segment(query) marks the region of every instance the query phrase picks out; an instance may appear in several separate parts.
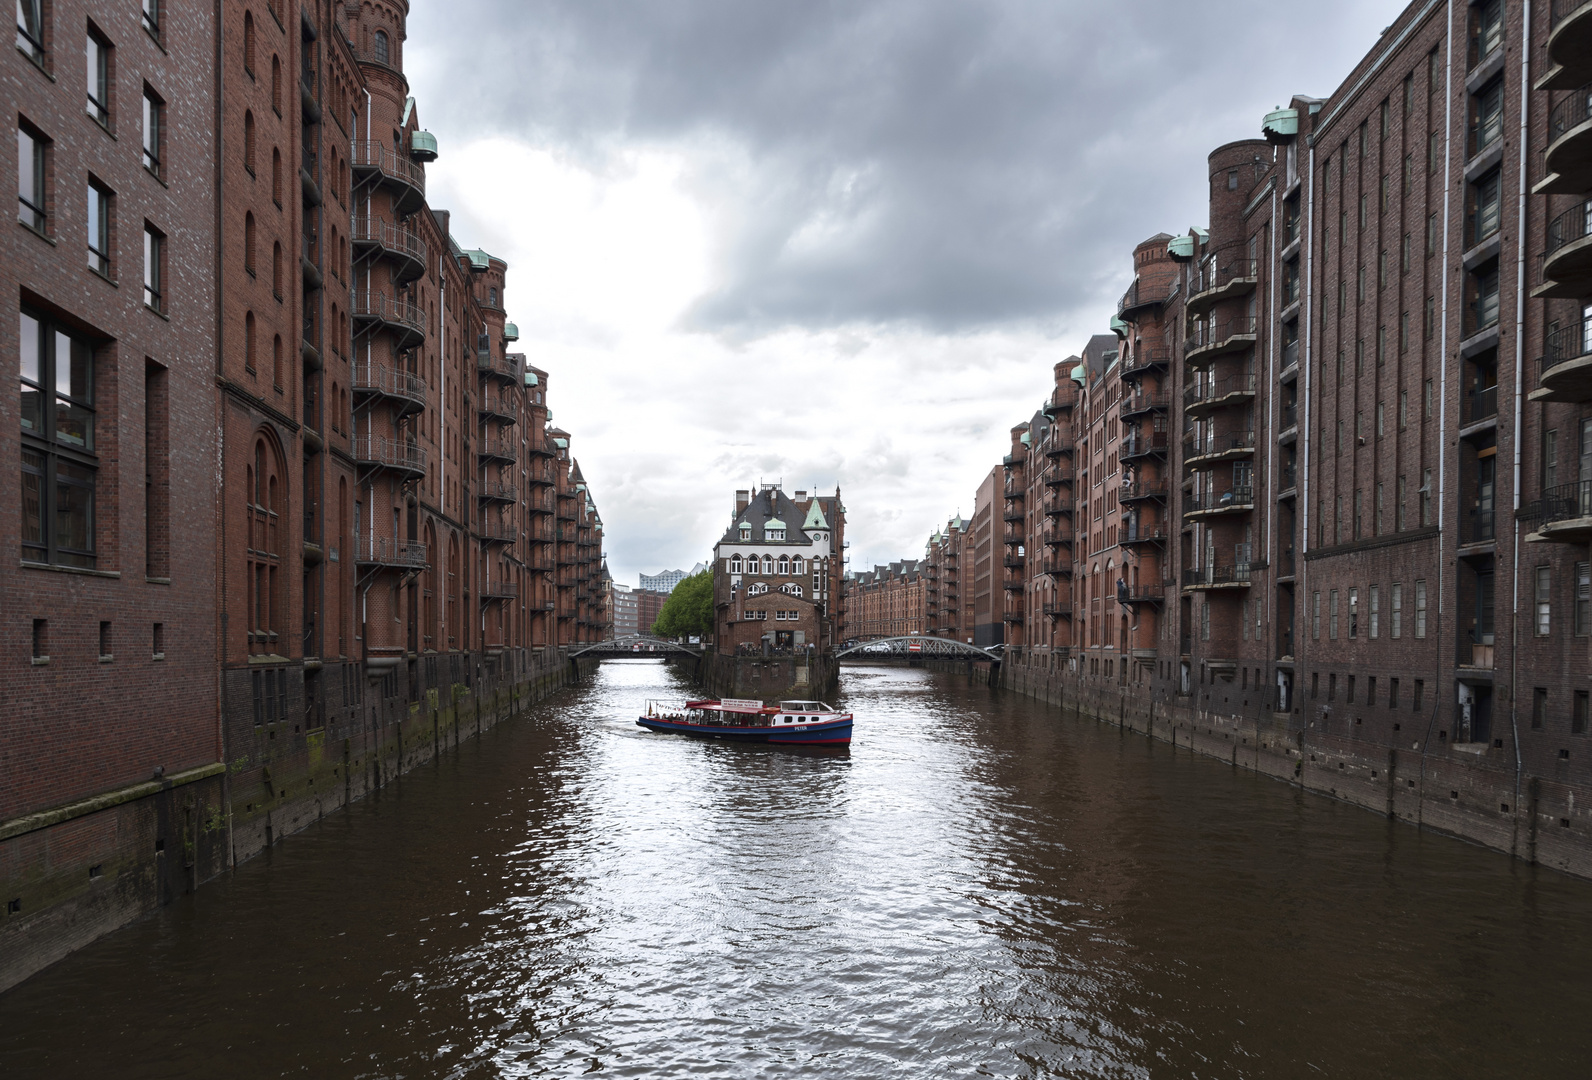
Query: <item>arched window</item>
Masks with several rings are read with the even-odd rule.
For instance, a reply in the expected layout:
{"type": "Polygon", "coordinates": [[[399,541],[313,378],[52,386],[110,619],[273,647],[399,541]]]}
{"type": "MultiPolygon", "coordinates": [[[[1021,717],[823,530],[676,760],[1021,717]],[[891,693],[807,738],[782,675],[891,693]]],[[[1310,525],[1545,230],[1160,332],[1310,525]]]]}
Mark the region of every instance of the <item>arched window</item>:
{"type": "Polygon", "coordinates": [[[804,574],[804,562],[800,555],[792,558],[791,573],[795,576],[800,576],[804,574]]]}
{"type": "Polygon", "coordinates": [[[243,58],[245,69],[252,75],[254,71],[255,43],[255,29],[252,13],[246,11],[244,20],[243,41],[243,58]]]}
{"type": "Polygon", "coordinates": [[[788,556],[783,555],[779,558],[778,567],[778,573],[781,575],[789,575],[790,571],[790,564],[788,556]]]}
{"type": "Polygon", "coordinates": [[[773,555],[764,555],[762,560],[763,564],[763,574],[773,576],[775,564],[773,555]]]}
{"type": "Polygon", "coordinates": [[[252,175],[256,170],[256,159],[255,154],[256,132],[255,121],[251,111],[246,111],[244,121],[244,150],[245,166],[252,175]]]}
{"type": "Polygon", "coordinates": [[[272,197],[278,207],[283,206],[282,175],[282,158],[279,148],[274,147],[272,158],[272,197]]]}
{"type": "Polygon", "coordinates": [[[759,557],[754,554],[747,556],[747,566],[746,573],[751,574],[757,574],[759,571],[759,557]]]}
{"type": "Polygon", "coordinates": [[[252,212],[247,212],[245,219],[244,253],[246,270],[252,275],[256,273],[256,224],[252,212]]]}
{"type": "Polygon", "coordinates": [[[256,368],[255,337],[255,317],[253,311],[247,311],[245,318],[245,356],[246,370],[253,373],[256,368]]]}
{"type": "Polygon", "coordinates": [[[275,335],[273,341],[273,386],[280,392],[285,385],[284,376],[283,342],[280,335],[275,335]]]}
{"type": "Polygon", "coordinates": [[[374,36],[374,51],[376,61],[383,64],[389,64],[389,40],[385,31],[377,30],[374,36]]]}
{"type": "Polygon", "coordinates": [[[278,115],[282,114],[283,103],[282,94],[282,70],[279,56],[273,55],[272,62],[272,100],[273,106],[278,115]]]}
{"type": "Polygon", "coordinates": [[[742,560],[739,555],[735,555],[730,560],[730,571],[733,575],[742,573],[742,560]]]}
{"type": "Polygon", "coordinates": [[[247,494],[249,499],[247,548],[248,564],[247,574],[249,651],[254,655],[286,654],[287,644],[281,637],[280,570],[286,491],[286,481],[279,456],[266,435],[260,432],[255,441],[252,468],[247,471],[247,494]]]}
{"type": "Polygon", "coordinates": [[[279,241],[273,244],[273,257],[272,274],[273,290],[276,296],[280,301],[284,294],[283,265],[283,256],[282,247],[279,241]]]}

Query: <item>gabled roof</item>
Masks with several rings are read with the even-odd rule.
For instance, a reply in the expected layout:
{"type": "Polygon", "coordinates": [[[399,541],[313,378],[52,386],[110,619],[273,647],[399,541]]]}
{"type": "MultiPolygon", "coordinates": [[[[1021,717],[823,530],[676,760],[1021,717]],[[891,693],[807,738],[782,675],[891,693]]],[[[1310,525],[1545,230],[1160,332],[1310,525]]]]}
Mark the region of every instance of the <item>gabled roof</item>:
{"type": "MultiPolygon", "coordinates": [[[[737,514],[720,543],[740,542],[740,531],[747,528],[751,533],[750,542],[768,543],[767,530],[786,530],[785,541],[772,541],[773,543],[804,544],[810,541],[804,530],[812,526],[804,525],[802,530],[789,530],[786,521],[803,520],[804,516],[797,504],[782,491],[776,488],[766,488],[753,495],[748,506],[737,514]]],[[[805,519],[811,521],[811,513],[805,519]]]]}

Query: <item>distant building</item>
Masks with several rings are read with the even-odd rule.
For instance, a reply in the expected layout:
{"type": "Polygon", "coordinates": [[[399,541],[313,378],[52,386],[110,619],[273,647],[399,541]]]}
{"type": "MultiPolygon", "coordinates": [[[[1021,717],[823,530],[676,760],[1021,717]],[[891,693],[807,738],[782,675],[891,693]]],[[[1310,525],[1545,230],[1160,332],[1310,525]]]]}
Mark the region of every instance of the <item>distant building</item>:
{"type": "Polygon", "coordinates": [[[963,566],[967,564],[969,578],[972,573],[971,523],[958,514],[949,520],[943,530],[936,531],[927,542],[922,566],[924,577],[923,633],[973,643],[974,599],[971,579],[963,590],[963,566]]]}
{"type": "Polygon", "coordinates": [[[689,571],[680,570],[663,571],[656,575],[640,574],[640,589],[654,591],[666,594],[671,593],[680,582],[686,578],[707,569],[706,565],[699,562],[689,571]]]}
{"type": "Polygon", "coordinates": [[[670,593],[644,588],[635,590],[633,594],[636,600],[638,628],[640,633],[651,633],[664,603],[668,598],[670,593]]]}
{"type": "Polygon", "coordinates": [[[613,636],[618,637],[640,633],[638,598],[636,592],[626,585],[614,581],[611,586],[613,617],[613,636]]]}
{"type": "Polygon", "coordinates": [[[714,550],[714,596],[718,650],[727,651],[772,648],[830,648],[839,640],[840,619],[845,610],[842,586],[845,511],[839,495],[822,497],[799,491],[789,497],[775,484],[756,491],[738,490],[733,520],[714,550]]]}
{"type": "Polygon", "coordinates": [[[921,634],[925,632],[924,605],[926,580],[922,563],[918,560],[901,560],[856,574],[847,574],[845,581],[847,616],[847,639],[865,640],[921,634]]]}
{"type": "Polygon", "coordinates": [[[995,506],[1002,479],[1002,467],[995,466],[977,489],[972,524],[973,597],[974,601],[973,622],[974,645],[985,648],[1005,641],[997,560],[1000,554],[996,539],[997,532],[995,506]]]}

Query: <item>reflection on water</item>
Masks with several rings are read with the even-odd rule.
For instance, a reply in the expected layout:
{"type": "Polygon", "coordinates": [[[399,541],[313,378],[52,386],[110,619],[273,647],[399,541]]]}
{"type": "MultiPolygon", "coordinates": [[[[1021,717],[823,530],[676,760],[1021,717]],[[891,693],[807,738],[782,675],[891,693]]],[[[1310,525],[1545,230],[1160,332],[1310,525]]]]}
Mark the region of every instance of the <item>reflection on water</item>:
{"type": "Polygon", "coordinates": [[[1064,720],[1038,704],[914,669],[847,669],[843,704],[859,716],[850,752],[722,744],[649,734],[633,724],[645,698],[684,693],[670,668],[643,660],[604,664],[591,686],[566,693],[283,844],[236,875],[94,945],[0,999],[0,1075],[29,1076],[606,1076],[1581,1077],[1592,1058],[1592,888],[1096,724],[1064,720]]]}

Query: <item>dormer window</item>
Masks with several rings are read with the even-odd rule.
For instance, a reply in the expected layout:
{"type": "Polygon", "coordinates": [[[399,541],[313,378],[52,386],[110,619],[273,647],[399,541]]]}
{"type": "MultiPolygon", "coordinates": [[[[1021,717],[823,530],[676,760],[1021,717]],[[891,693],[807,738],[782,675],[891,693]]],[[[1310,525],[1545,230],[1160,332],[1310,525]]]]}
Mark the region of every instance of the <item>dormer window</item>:
{"type": "Polygon", "coordinates": [[[766,539],[772,541],[782,541],[786,538],[784,529],[770,529],[766,531],[766,539]]]}
{"type": "Polygon", "coordinates": [[[740,540],[744,542],[751,540],[751,529],[748,527],[742,527],[740,531],[740,540]]]}

